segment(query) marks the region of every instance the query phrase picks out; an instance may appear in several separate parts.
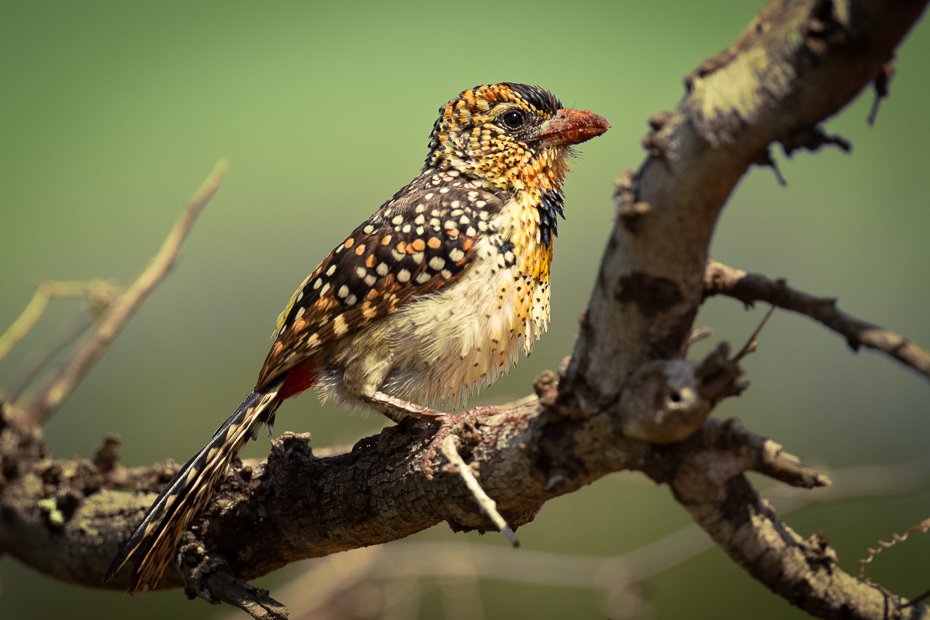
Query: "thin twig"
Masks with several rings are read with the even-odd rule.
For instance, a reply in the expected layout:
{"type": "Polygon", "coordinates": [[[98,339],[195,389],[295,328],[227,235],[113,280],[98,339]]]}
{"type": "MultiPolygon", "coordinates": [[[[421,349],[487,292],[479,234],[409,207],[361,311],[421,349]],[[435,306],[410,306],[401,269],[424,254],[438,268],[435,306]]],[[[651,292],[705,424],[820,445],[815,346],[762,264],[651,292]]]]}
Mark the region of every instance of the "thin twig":
{"type": "Polygon", "coordinates": [[[733,359],[732,361],[736,363],[742,360],[745,356],[754,352],[758,346],[758,337],[761,331],[775,310],[775,306],[771,306],[758,326],[752,334],[745,345],[733,359]]]}
{"type": "Polygon", "coordinates": [[[519,542],[511,528],[496,509],[496,502],[487,495],[478,482],[471,470],[458,453],[455,447],[454,437],[450,435],[442,442],[442,452],[450,462],[458,468],[458,472],[471,492],[474,498],[485,513],[492,521],[500,532],[504,534],[513,547],[519,547],[519,542]]]}
{"type": "Polygon", "coordinates": [[[57,328],[54,335],[46,342],[32,350],[25,356],[17,373],[9,382],[8,389],[8,397],[10,402],[19,402],[30,386],[35,382],[42,372],[57,356],[70,347],[90,329],[99,320],[100,314],[83,312],[73,316],[57,328]]]}
{"type": "Polygon", "coordinates": [[[708,326],[703,326],[692,331],[688,344],[690,346],[713,335],[713,329],[708,326]]]}
{"type": "Polygon", "coordinates": [[[930,353],[903,336],[856,318],[840,310],[836,304],[837,299],[816,297],[789,287],[783,279],[773,280],[759,274],[750,274],[727,266],[710,258],[705,273],[705,297],[719,294],[735,298],[748,305],[760,301],[809,316],[846,338],[850,347],[856,350],[862,345],[882,352],[930,379],[930,353]]]}
{"type": "Polygon", "coordinates": [[[116,302],[112,304],[94,334],[80,346],[62,371],[43,391],[28,411],[29,420],[34,424],[41,424],[57,409],[96,362],[106,351],[119,332],[171,267],[176,259],[178,251],[197,216],[215,192],[227,169],[226,161],[220,161],[191,199],[166,239],[157,255],[139,277],[116,302]]]}
{"type": "Polygon", "coordinates": [[[879,540],[877,549],[868,548],[868,558],[858,560],[860,571],[859,579],[864,579],[866,565],[872,562],[875,557],[880,554],[883,549],[891,547],[900,542],[905,542],[911,533],[917,532],[924,534],[930,531],[930,518],[917,525],[910,527],[903,535],[893,534],[892,542],[887,542],[879,540]]]}
{"type": "Polygon", "coordinates": [[[213,602],[224,602],[239,608],[257,620],[287,620],[289,613],[288,609],[280,602],[270,597],[269,592],[263,589],[257,588],[237,580],[229,571],[221,570],[211,574],[206,578],[207,586],[213,602]]]}
{"type": "Polygon", "coordinates": [[[4,358],[18,341],[28,333],[42,315],[51,299],[84,299],[92,302],[98,307],[106,307],[116,300],[122,292],[121,288],[111,282],[98,279],[86,281],[44,281],[39,284],[32,299],[21,314],[0,338],[0,359],[4,358]]]}

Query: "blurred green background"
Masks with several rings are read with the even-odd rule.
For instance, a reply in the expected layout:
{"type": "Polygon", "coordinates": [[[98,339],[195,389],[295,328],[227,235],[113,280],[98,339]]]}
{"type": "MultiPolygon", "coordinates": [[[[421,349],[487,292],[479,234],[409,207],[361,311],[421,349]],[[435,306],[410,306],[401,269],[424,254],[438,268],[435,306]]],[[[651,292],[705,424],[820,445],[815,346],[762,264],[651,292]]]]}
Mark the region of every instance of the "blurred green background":
{"type": "MultiPolygon", "coordinates": [[[[551,331],[517,369],[473,403],[499,403],[527,394],[533,378],[568,355],[613,216],[612,183],[618,172],[640,165],[647,118],[681,99],[683,75],[733,41],[764,2],[721,1],[473,3],[165,2],[5,2],[0,9],[0,326],[7,327],[27,304],[39,280],[103,277],[130,283],[157,250],[185,201],[221,156],[230,159],[229,174],[187,241],[179,264],[46,429],[51,454],[91,456],[107,431],[122,435],[124,465],[188,459],[242,400],[264,359],[276,316],[307,273],[350,230],[419,171],[437,108],[466,87],[502,80],[541,84],[571,106],[596,111],[614,127],[606,135],[583,146],[566,184],[567,208],[554,263],[551,331]]],[[[865,124],[872,98],[869,91],[826,127],[854,142],[852,157],[835,150],[777,158],[789,187],[780,188],[770,170],[753,169],[730,200],[714,242],[713,255],[726,264],[779,277],[808,292],[840,297],[841,308],[930,346],[930,209],[930,114],[930,28],[920,23],[898,53],[897,74],[873,128],[865,124]]],[[[930,432],[928,381],[872,352],[852,354],[842,339],[802,317],[778,312],[763,333],[759,352],[745,360],[752,389],[718,408],[717,417],[739,416],[746,426],[823,469],[859,464],[907,462],[925,454],[930,432]]],[[[518,531],[525,549],[600,556],[623,554],[691,522],[666,491],[633,474],[618,474],[547,505],[535,521],[518,531]]],[[[120,592],[95,592],[56,582],[7,557],[0,559],[0,618],[213,618],[228,612],[173,590],[126,601],[120,592]]],[[[803,618],[714,549],[643,584],[657,618],[803,618]]],[[[786,521],[806,537],[821,529],[838,550],[842,568],[853,572],[869,546],[930,516],[930,491],[895,499],[848,502],[794,513],[786,521]]],[[[482,582],[483,605],[487,618],[606,618],[601,592],[482,582]]],[[[309,394],[283,407],[276,430],[312,431],[314,447],[350,443],[382,426],[382,420],[324,408],[309,394]]],[[[930,537],[919,537],[882,555],[868,573],[896,593],[914,596],[930,587],[930,537]]],[[[762,316],[731,300],[714,299],[697,320],[716,329],[714,337],[693,349],[696,357],[724,338],[740,347],[762,316]]],[[[0,385],[8,386],[29,350],[48,340],[59,323],[80,310],[78,302],[56,302],[34,331],[0,366],[0,385]]],[[[416,538],[479,542],[477,535],[454,535],[443,525],[416,538]]],[[[260,582],[271,588],[302,569],[300,563],[260,582]]],[[[427,596],[420,617],[441,617],[441,605],[427,596]]],[[[268,440],[261,436],[245,456],[267,454],[268,440]]],[[[504,544],[500,536],[488,535],[479,544],[504,544]]]]}

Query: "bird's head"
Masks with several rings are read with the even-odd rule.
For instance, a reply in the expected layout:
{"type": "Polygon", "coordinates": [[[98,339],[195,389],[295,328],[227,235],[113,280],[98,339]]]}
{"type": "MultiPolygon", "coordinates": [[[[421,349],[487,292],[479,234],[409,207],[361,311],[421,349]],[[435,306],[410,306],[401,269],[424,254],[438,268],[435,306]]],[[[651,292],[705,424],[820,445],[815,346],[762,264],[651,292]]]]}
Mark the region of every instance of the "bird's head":
{"type": "Polygon", "coordinates": [[[478,86],[465,91],[442,107],[430,138],[430,150],[425,169],[458,170],[461,174],[480,181],[489,187],[513,190],[530,189],[557,190],[568,168],[567,161],[572,146],[602,134],[610,127],[605,119],[591,112],[563,108],[561,102],[549,92],[536,86],[509,83],[478,86]]]}

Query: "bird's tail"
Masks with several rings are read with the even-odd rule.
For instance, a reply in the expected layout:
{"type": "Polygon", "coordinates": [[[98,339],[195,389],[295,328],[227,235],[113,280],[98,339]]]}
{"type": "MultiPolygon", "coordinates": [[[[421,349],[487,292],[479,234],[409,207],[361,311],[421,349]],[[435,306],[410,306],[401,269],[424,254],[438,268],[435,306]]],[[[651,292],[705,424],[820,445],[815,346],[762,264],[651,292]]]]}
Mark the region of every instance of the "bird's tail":
{"type": "Polygon", "coordinates": [[[127,599],[140,589],[144,592],[155,587],[171,558],[176,545],[190,521],[213,495],[228,466],[237,456],[245,442],[250,438],[254,439],[263,423],[271,425],[280,402],[277,397],[280,387],[280,383],[269,390],[250,394],[232,416],[221,425],[207,445],[186,463],[153,503],[145,517],[110,565],[103,581],[109,581],[122,566],[135,557],[138,561],[130,576],[127,592],[127,599]]]}

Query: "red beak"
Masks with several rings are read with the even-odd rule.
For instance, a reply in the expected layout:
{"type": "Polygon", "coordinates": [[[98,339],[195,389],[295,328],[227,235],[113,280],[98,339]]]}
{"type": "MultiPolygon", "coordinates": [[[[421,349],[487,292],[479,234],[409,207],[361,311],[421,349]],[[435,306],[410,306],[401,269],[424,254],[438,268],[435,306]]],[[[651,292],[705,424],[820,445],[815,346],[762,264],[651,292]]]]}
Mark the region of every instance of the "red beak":
{"type": "Polygon", "coordinates": [[[536,138],[541,146],[572,145],[579,144],[604,133],[611,127],[606,120],[600,116],[589,111],[582,111],[571,109],[560,109],[553,117],[542,125],[536,138]]]}

